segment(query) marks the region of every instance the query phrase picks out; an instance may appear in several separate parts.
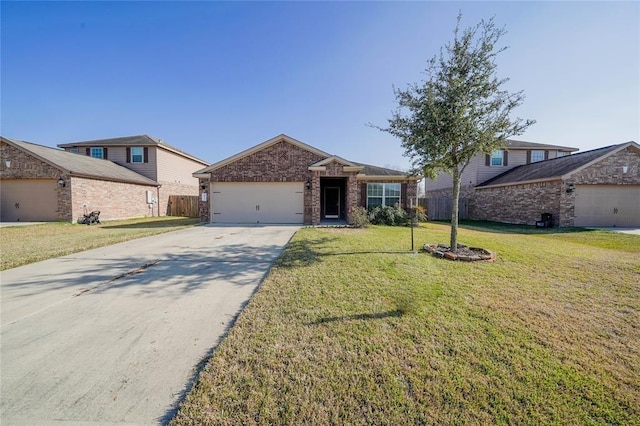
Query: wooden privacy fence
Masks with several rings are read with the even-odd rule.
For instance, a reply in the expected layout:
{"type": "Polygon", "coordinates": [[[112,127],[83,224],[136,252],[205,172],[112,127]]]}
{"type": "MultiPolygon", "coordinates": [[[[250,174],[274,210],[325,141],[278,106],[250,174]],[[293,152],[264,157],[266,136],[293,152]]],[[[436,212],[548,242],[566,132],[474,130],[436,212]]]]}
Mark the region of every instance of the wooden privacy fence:
{"type": "MultiPolygon", "coordinates": [[[[449,197],[439,197],[435,198],[426,198],[426,204],[427,216],[429,220],[448,220],[450,221],[452,213],[452,199],[449,197]]],[[[459,198],[459,206],[458,219],[468,219],[468,198],[459,198]]]]}
{"type": "Polygon", "coordinates": [[[167,216],[180,216],[196,218],[199,216],[198,196],[174,195],[170,195],[168,201],[167,212],[167,216]]]}

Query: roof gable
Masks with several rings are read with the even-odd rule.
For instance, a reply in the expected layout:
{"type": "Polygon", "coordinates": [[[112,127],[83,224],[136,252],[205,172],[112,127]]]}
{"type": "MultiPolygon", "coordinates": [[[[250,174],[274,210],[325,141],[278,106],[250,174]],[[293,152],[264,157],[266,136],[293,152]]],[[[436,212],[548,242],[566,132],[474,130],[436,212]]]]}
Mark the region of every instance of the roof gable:
{"type": "Polygon", "coordinates": [[[208,177],[208,174],[227,165],[256,153],[260,151],[268,148],[278,143],[283,142],[288,143],[302,149],[310,152],[320,157],[327,158],[331,157],[331,155],[327,153],[288,136],[283,134],[277,136],[241,152],[204,168],[193,173],[194,177],[208,177]]]}
{"type": "Polygon", "coordinates": [[[3,141],[17,149],[21,150],[38,159],[58,169],[73,176],[77,176],[108,180],[142,184],[153,186],[158,186],[158,183],[127,168],[108,160],[104,160],[65,151],[61,149],[54,148],[18,140],[2,137],[3,141]]]}
{"type": "Polygon", "coordinates": [[[478,188],[498,186],[505,186],[540,181],[564,179],[581,170],[630,146],[640,150],[640,145],[632,141],[623,144],[613,145],[553,159],[546,160],[525,165],[521,165],[492,178],[476,186],[478,188]]]}

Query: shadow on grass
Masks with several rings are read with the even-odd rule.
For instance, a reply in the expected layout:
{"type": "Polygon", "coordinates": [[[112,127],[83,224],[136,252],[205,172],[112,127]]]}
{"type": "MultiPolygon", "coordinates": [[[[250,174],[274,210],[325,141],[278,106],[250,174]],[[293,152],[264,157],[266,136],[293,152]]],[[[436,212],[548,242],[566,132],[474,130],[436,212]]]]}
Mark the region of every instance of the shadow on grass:
{"type": "Polygon", "coordinates": [[[290,241],[277,263],[277,267],[291,268],[307,266],[320,261],[322,256],[326,256],[332,254],[321,251],[325,247],[331,247],[331,243],[336,241],[336,237],[321,237],[321,238],[290,241]]]}
{"type": "Polygon", "coordinates": [[[334,322],[340,321],[363,320],[371,320],[387,318],[394,317],[399,317],[403,315],[402,311],[398,309],[392,311],[388,311],[371,314],[358,314],[329,317],[321,318],[312,322],[306,324],[309,325],[317,325],[334,322]]]}
{"type": "Polygon", "coordinates": [[[134,223],[118,224],[110,224],[108,223],[100,225],[101,228],[106,229],[147,229],[162,228],[183,226],[194,225],[200,223],[200,220],[196,218],[178,218],[174,219],[167,219],[151,221],[143,221],[134,223]]]}
{"type": "MultiPolygon", "coordinates": [[[[491,233],[506,234],[520,234],[543,235],[552,234],[593,232],[596,230],[577,227],[566,227],[561,228],[557,227],[551,228],[538,228],[532,225],[527,225],[507,224],[498,222],[467,220],[461,220],[459,223],[459,228],[466,229],[477,230],[491,233]]],[[[431,221],[431,222],[445,225],[449,225],[450,221],[431,221]]]]}

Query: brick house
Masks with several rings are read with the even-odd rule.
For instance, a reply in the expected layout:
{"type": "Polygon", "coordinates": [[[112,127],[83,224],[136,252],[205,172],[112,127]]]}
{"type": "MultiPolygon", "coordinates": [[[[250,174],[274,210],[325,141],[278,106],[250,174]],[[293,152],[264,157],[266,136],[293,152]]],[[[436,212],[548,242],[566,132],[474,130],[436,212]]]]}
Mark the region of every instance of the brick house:
{"type": "Polygon", "coordinates": [[[575,226],[640,227],[640,145],[632,141],[554,159],[518,166],[476,186],[470,209],[471,219],[531,225],[540,220],[542,213],[552,213],[555,226],[575,226]]]}
{"type": "Polygon", "coordinates": [[[74,221],[86,211],[101,210],[101,219],[113,219],[148,216],[154,215],[153,204],[148,202],[152,198],[157,196],[159,185],[156,181],[110,161],[77,155],[63,150],[12,139],[0,137],[0,221],[74,221]]]}
{"type": "MultiPolygon", "coordinates": [[[[461,176],[461,198],[472,198],[475,191],[475,186],[518,166],[566,156],[579,149],[558,145],[553,145],[514,140],[508,140],[504,150],[497,150],[489,155],[478,153],[473,157],[461,176]]],[[[425,180],[425,193],[427,198],[451,197],[453,184],[451,176],[447,174],[441,174],[434,180],[429,179],[425,180]]]]}
{"type": "Polygon", "coordinates": [[[192,174],[200,180],[200,215],[202,221],[218,223],[291,223],[318,224],[329,221],[338,222],[348,221],[353,208],[359,206],[368,207],[399,204],[405,208],[416,201],[418,177],[394,170],[353,162],[327,153],[283,134],[200,170],[192,174]]]}
{"type": "Polygon", "coordinates": [[[167,214],[169,195],[198,196],[198,180],[192,176],[192,172],[210,164],[168,144],[162,140],[148,135],[137,135],[124,137],[66,143],[57,145],[67,151],[95,158],[106,159],[136,172],[160,184],[156,197],[158,210],[156,214],[162,216],[167,214]]]}

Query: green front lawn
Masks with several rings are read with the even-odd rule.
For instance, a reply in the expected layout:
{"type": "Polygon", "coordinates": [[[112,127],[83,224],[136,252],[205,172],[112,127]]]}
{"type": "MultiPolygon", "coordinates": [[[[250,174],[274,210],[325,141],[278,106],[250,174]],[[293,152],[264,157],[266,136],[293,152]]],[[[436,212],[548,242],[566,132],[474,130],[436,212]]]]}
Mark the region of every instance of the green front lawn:
{"type": "MultiPolygon", "coordinates": [[[[410,252],[410,236],[408,228],[373,227],[366,229],[304,229],[299,231],[204,369],[172,424],[488,424],[640,424],[640,236],[595,231],[563,232],[500,226],[460,230],[460,242],[496,251],[499,259],[493,263],[458,263],[410,252]]],[[[431,223],[416,230],[416,243],[448,242],[449,226],[431,223]]]]}
{"type": "Polygon", "coordinates": [[[57,222],[36,225],[0,227],[0,271],[31,263],[130,240],[185,228],[199,223],[198,219],[178,217],[154,217],[104,222],[98,225],[85,225],[57,222]]]}

